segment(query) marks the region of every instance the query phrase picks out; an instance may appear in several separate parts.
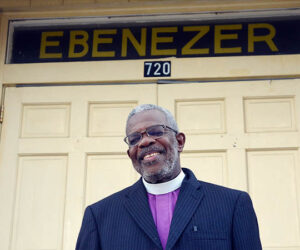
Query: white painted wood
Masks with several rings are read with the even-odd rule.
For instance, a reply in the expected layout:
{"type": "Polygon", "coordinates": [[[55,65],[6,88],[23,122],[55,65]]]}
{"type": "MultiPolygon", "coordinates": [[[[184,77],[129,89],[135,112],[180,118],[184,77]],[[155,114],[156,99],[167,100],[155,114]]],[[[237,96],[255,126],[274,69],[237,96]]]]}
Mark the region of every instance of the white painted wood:
{"type": "Polygon", "coordinates": [[[71,5],[81,3],[95,3],[95,0],[63,0],[64,5],[71,5]]]}
{"type": "Polygon", "coordinates": [[[152,84],[141,84],[139,85],[123,85],[51,87],[7,88],[5,99],[6,110],[4,120],[0,149],[0,198],[2,202],[0,208],[0,250],[24,250],[28,249],[37,250],[41,249],[68,250],[74,249],[85,206],[129,185],[138,179],[138,175],[133,168],[126,154],[127,146],[123,141],[127,112],[140,103],[156,103],[156,86],[152,84]]]}
{"type": "Polygon", "coordinates": [[[125,121],[129,113],[136,104],[136,102],[132,102],[122,103],[106,103],[104,102],[90,103],[89,106],[88,135],[90,137],[96,137],[103,136],[101,137],[112,136],[120,136],[124,135],[124,127],[119,126],[121,124],[115,121],[125,121]]]}
{"type": "Polygon", "coordinates": [[[132,166],[130,162],[126,153],[115,155],[106,155],[102,154],[92,155],[88,155],[87,158],[86,178],[85,205],[92,204],[100,199],[104,198],[108,195],[116,192],[120,190],[125,187],[132,185],[139,177],[138,173],[132,170],[132,166]],[[114,179],[107,178],[111,176],[114,179]]]}
{"type": "Polygon", "coordinates": [[[284,131],[296,131],[295,116],[295,112],[294,108],[295,106],[293,97],[275,98],[267,98],[263,97],[261,98],[255,98],[245,99],[244,103],[245,109],[245,128],[247,132],[261,132],[284,131]]]}
{"type": "Polygon", "coordinates": [[[300,136],[299,128],[300,120],[300,79],[290,80],[224,82],[171,84],[162,84],[158,86],[158,103],[167,108],[176,116],[180,130],[186,133],[186,146],[181,161],[183,166],[191,167],[200,179],[231,187],[248,191],[252,198],[258,217],[263,245],[263,249],[300,250],[300,164],[299,160],[300,136]],[[220,103],[217,110],[216,103],[220,103]]]}
{"type": "Polygon", "coordinates": [[[182,166],[189,168],[193,171],[198,178],[206,181],[220,185],[227,185],[228,181],[228,169],[226,155],[225,150],[220,152],[204,152],[182,153],[182,166]]]}
{"type": "Polygon", "coordinates": [[[31,7],[42,6],[58,6],[63,5],[63,0],[30,0],[31,7]]]}
{"type": "Polygon", "coordinates": [[[269,248],[285,249],[292,246],[297,246],[299,250],[300,243],[299,212],[298,208],[299,198],[299,189],[300,177],[297,172],[299,165],[298,153],[296,149],[293,150],[266,150],[250,151],[247,155],[249,187],[249,191],[253,198],[256,206],[259,221],[261,222],[261,236],[265,246],[269,248]]]}
{"type": "Polygon", "coordinates": [[[191,101],[183,100],[184,101],[178,100],[176,102],[176,113],[177,121],[180,125],[182,129],[186,131],[187,134],[222,134],[226,132],[225,123],[225,103],[224,99],[211,99],[205,100],[192,100],[191,101]],[[203,120],[203,116],[207,117],[203,120]],[[189,122],[193,119],[193,123],[189,122]]]}
{"type": "Polygon", "coordinates": [[[33,138],[56,137],[68,137],[69,135],[70,106],[68,103],[62,104],[38,104],[31,105],[33,104],[23,104],[22,109],[21,138],[33,138]]]}
{"type": "Polygon", "coordinates": [[[156,85],[152,84],[50,87],[7,88],[5,99],[5,113],[0,150],[0,200],[5,201],[0,208],[0,250],[17,249],[58,249],[69,250],[73,249],[81,222],[84,207],[89,204],[134,182],[138,177],[126,155],[127,146],[123,142],[126,115],[133,106],[143,103],[157,103],[167,108],[174,113],[187,138],[186,146],[182,155],[182,166],[191,168],[200,179],[231,187],[248,191],[252,197],[259,221],[264,249],[300,250],[299,224],[300,204],[299,198],[300,186],[299,148],[300,140],[299,128],[300,120],[300,80],[283,80],[267,81],[222,82],[156,85]],[[38,220],[28,223],[33,212],[38,220]],[[38,239],[33,238],[31,232],[38,232],[38,239]],[[48,229],[43,228],[42,222],[50,225],[48,229]],[[258,112],[264,110],[264,117],[258,112]],[[49,116],[44,115],[49,111],[49,116]]]}
{"type": "MultiPolygon", "coordinates": [[[[157,78],[143,78],[144,66],[144,60],[136,60],[97,61],[85,62],[47,63],[27,64],[3,64],[3,83],[8,84],[56,83],[68,83],[72,82],[76,83],[97,82],[133,82],[137,80],[157,81],[157,78]]],[[[185,79],[189,81],[212,79],[231,79],[244,78],[248,79],[267,78],[284,78],[287,76],[300,76],[300,54],[294,55],[262,56],[231,57],[183,58],[168,58],[163,60],[170,60],[172,65],[172,76],[168,79],[175,80],[185,79]]]]}
{"type": "Polygon", "coordinates": [[[25,1],[21,0],[0,0],[0,6],[3,7],[26,7],[24,6],[29,7],[30,5],[30,0],[23,0],[25,1]]]}
{"type": "Polygon", "coordinates": [[[67,165],[67,155],[59,156],[20,156],[17,172],[17,176],[15,202],[15,208],[13,220],[13,232],[12,236],[11,249],[61,249],[62,245],[62,239],[64,212],[67,165]]]}

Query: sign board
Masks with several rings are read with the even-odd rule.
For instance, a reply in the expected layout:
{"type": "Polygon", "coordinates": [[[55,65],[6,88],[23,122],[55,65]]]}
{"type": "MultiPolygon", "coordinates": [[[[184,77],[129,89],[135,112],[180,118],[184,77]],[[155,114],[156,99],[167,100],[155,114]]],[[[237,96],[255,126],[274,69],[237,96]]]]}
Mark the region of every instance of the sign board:
{"type": "Polygon", "coordinates": [[[180,58],[193,57],[245,56],[300,54],[300,16],[292,19],[279,19],[238,20],[178,22],[142,23],[86,24],[47,26],[38,24],[31,27],[21,25],[14,27],[11,37],[6,64],[55,62],[114,60],[154,59],[172,57],[180,58]]]}
{"type": "Polygon", "coordinates": [[[148,61],[144,62],[144,77],[167,77],[171,76],[171,61],[148,61]]]}

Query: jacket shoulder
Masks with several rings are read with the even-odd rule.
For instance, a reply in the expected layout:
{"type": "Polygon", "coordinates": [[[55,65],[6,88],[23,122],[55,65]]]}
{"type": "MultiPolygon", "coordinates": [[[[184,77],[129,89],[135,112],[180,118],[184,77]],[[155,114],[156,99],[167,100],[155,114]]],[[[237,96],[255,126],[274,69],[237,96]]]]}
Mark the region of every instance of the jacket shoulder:
{"type": "Polygon", "coordinates": [[[198,181],[203,188],[206,192],[214,192],[224,194],[239,195],[246,192],[239,190],[223,186],[215,184],[202,181],[198,180],[198,181]]]}
{"type": "Polygon", "coordinates": [[[212,203],[216,203],[221,206],[221,204],[234,208],[236,205],[242,201],[244,201],[249,204],[252,204],[251,198],[247,192],[230,188],[214,184],[201,181],[199,181],[200,184],[207,200],[208,200],[212,203]]]}

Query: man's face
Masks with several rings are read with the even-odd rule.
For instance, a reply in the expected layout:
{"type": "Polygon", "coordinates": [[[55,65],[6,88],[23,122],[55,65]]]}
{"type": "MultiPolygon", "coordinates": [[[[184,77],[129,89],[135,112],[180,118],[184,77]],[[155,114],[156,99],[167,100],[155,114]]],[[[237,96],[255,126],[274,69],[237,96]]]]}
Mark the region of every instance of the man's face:
{"type": "MultiPolygon", "coordinates": [[[[181,169],[180,167],[179,152],[182,152],[185,140],[184,134],[180,133],[176,135],[172,130],[167,129],[165,134],[161,137],[157,139],[148,136],[145,132],[140,142],[136,145],[129,148],[127,152],[136,170],[147,182],[154,183],[166,182],[176,177],[179,173],[181,169]]],[[[170,126],[167,122],[164,114],[158,110],[147,110],[134,115],[129,121],[127,127],[127,135],[136,132],[140,132],[153,125],[165,125],[170,126]]]]}

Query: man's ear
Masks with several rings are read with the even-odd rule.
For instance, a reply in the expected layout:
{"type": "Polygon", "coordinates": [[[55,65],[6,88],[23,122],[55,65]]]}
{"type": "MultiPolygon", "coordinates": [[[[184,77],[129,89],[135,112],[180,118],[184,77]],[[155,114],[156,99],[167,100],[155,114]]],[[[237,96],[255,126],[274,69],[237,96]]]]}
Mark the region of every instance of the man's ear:
{"type": "Polygon", "coordinates": [[[181,132],[176,135],[176,139],[178,144],[178,152],[182,152],[185,144],[185,134],[181,132]]]}

